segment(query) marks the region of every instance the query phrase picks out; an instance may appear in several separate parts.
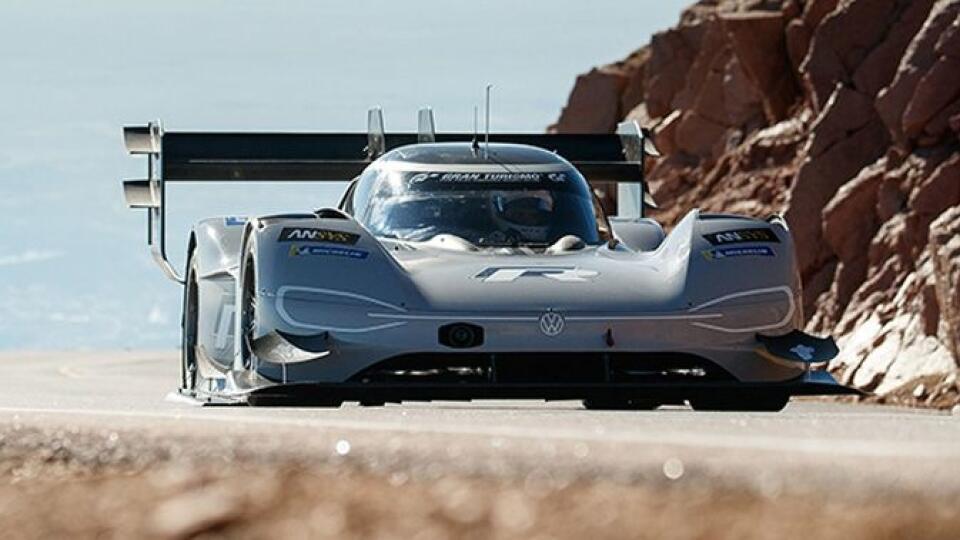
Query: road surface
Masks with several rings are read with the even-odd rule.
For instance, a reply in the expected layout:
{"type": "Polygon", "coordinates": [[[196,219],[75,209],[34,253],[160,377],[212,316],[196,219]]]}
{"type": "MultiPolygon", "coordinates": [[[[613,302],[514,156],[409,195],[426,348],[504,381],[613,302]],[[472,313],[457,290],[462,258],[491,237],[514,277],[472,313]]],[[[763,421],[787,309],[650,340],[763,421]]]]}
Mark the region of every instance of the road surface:
{"type": "Polygon", "coordinates": [[[552,478],[607,478],[617,481],[655,480],[668,482],[699,479],[751,486],[768,493],[788,488],[829,489],[833,491],[960,493],[960,417],[946,413],[816,401],[793,402],[782,413],[707,413],[676,407],[651,412],[585,411],[575,402],[443,402],[363,407],[349,403],[338,409],[263,409],[244,407],[198,407],[168,399],[177,377],[176,352],[32,353],[0,352],[0,422],[26,426],[104,429],[136,433],[189,446],[194,439],[199,446],[222,439],[243,440],[244,453],[323,461],[349,458],[373,470],[411,469],[439,475],[449,472],[516,477],[546,475],[552,478]]]}

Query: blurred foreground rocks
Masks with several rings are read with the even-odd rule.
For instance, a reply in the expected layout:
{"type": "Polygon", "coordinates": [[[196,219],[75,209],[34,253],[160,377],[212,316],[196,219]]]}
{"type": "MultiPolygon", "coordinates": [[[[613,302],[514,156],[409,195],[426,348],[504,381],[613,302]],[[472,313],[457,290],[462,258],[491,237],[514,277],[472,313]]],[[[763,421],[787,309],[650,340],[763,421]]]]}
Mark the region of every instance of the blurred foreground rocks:
{"type": "Polygon", "coordinates": [[[804,289],[804,311],[809,331],[834,334],[844,351],[831,367],[845,382],[882,395],[911,394],[918,380],[945,379],[960,367],[960,101],[960,0],[703,0],[684,10],[676,27],[660,32],[628,58],[580,76],[553,132],[610,132],[621,119],[634,119],[655,129],[658,145],[665,154],[649,171],[651,190],[661,209],[654,215],[670,226],[693,207],[765,217],[774,212],[785,214],[794,234],[804,289]]]}

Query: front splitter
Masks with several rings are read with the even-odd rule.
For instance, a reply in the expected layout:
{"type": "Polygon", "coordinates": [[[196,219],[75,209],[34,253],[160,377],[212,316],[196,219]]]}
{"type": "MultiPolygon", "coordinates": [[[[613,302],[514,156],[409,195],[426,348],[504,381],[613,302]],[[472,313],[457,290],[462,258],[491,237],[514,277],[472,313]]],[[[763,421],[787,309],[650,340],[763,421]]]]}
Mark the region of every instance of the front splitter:
{"type": "Polygon", "coordinates": [[[769,383],[750,383],[727,381],[676,383],[437,383],[291,383],[260,388],[249,393],[247,397],[248,403],[255,406],[274,405],[324,405],[346,401],[377,402],[426,401],[444,400],[461,401],[495,399],[566,400],[601,399],[633,399],[646,398],[673,402],[735,392],[739,399],[747,400],[775,395],[805,396],[814,395],[863,395],[862,391],[839,384],[827,372],[810,372],[800,378],[785,382],[769,383]]]}

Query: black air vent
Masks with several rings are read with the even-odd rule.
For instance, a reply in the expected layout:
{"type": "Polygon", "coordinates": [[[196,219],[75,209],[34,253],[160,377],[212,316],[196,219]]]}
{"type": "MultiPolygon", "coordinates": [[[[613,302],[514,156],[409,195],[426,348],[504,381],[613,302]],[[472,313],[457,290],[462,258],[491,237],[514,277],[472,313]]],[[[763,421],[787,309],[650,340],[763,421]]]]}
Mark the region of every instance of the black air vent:
{"type": "Polygon", "coordinates": [[[331,208],[322,208],[324,209],[319,209],[314,212],[317,218],[326,219],[338,219],[345,220],[349,219],[349,216],[343,212],[339,210],[331,208]]]}
{"type": "Polygon", "coordinates": [[[464,349],[476,347],[482,345],[484,340],[484,331],[482,327],[467,323],[455,323],[442,326],[438,330],[438,339],[440,344],[457,349],[464,349]]]}

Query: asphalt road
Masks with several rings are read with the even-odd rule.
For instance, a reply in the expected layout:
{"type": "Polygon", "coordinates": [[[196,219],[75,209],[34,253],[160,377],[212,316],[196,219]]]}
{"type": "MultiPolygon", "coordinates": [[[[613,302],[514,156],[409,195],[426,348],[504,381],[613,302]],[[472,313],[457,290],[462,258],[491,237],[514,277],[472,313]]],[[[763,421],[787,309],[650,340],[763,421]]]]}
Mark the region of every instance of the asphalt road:
{"type": "Polygon", "coordinates": [[[439,476],[449,471],[539,479],[609,478],[616,481],[653,480],[668,482],[704,480],[748,485],[773,493],[786,488],[828,490],[832,493],[887,490],[960,494],[960,416],[937,412],[815,401],[792,402],[782,413],[719,413],[695,412],[679,407],[650,412],[586,411],[576,402],[443,402],[363,407],[350,403],[338,409],[263,409],[244,407],[198,407],[167,398],[176,381],[176,352],[69,353],[30,353],[0,352],[0,422],[47,428],[110,430],[203,445],[222,439],[243,440],[241,452],[322,461],[351,459],[371,469],[392,474],[409,469],[439,476]]]}

